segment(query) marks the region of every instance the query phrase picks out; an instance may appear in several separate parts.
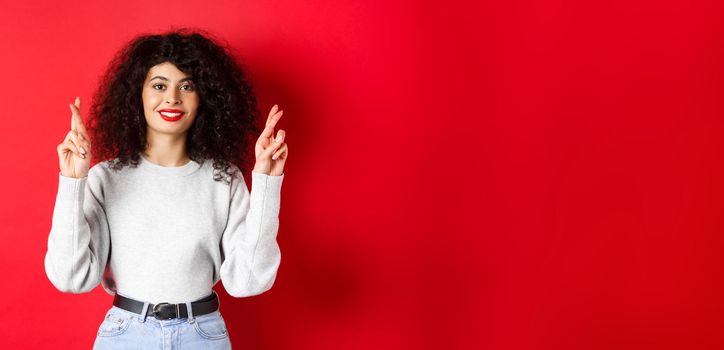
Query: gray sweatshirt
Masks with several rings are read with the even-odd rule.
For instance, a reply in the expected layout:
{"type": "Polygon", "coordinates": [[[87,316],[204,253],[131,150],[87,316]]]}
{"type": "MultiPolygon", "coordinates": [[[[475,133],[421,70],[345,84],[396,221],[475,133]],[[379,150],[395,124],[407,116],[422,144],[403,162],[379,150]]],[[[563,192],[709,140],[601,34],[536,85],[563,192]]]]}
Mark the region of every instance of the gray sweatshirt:
{"type": "Polygon", "coordinates": [[[227,292],[234,297],[253,296],[269,290],[274,283],[281,257],[276,238],[279,224],[280,194],[284,175],[272,176],[252,171],[252,185],[250,193],[238,167],[234,166],[235,173],[230,184],[213,180],[214,174],[211,159],[200,163],[192,161],[181,167],[162,167],[142,157],[138,167],[127,166],[118,171],[110,170],[107,160],[94,165],[86,177],[78,179],[59,175],[59,183],[45,259],[45,271],[50,281],[60,291],[74,293],[89,292],[100,283],[110,295],[117,293],[142,301],[177,303],[197,300],[212,293],[212,288],[220,279],[227,292]]]}

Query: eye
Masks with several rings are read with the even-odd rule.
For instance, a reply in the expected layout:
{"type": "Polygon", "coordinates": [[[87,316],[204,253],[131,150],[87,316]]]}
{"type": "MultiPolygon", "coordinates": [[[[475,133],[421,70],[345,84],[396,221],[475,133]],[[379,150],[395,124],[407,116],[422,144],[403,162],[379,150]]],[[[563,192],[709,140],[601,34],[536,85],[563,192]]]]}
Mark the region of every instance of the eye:
{"type": "Polygon", "coordinates": [[[194,89],[193,85],[189,84],[186,84],[181,87],[181,88],[186,90],[187,91],[193,91],[194,89]]]}
{"type": "Polygon", "coordinates": [[[158,90],[160,90],[156,88],[159,87],[164,87],[164,85],[162,84],[155,84],[151,87],[153,87],[153,89],[158,90]]]}

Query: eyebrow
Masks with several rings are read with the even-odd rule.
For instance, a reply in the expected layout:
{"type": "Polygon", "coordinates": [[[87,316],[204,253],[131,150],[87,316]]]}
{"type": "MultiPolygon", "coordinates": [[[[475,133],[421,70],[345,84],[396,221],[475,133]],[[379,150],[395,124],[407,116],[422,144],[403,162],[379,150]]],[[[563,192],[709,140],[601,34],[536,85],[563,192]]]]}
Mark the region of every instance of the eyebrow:
{"type": "MultiPolygon", "coordinates": [[[[169,81],[169,79],[165,77],[161,76],[156,76],[152,78],[149,81],[156,79],[160,79],[165,81],[169,81]]],[[[192,80],[192,77],[186,77],[184,78],[179,80],[179,82],[182,82],[192,80]]]]}

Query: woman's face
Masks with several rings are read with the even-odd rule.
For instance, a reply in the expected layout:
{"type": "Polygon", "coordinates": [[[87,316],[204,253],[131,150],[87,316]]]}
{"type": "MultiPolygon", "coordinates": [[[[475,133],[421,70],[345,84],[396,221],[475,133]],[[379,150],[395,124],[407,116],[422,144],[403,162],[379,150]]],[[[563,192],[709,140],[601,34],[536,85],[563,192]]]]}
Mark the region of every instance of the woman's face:
{"type": "Polygon", "coordinates": [[[152,67],[147,74],[142,91],[142,98],[145,117],[148,127],[146,132],[164,134],[185,134],[192,124],[195,118],[199,102],[199,97],[191,77],[182,72],[173,63],[165,62],[152,67]]]}

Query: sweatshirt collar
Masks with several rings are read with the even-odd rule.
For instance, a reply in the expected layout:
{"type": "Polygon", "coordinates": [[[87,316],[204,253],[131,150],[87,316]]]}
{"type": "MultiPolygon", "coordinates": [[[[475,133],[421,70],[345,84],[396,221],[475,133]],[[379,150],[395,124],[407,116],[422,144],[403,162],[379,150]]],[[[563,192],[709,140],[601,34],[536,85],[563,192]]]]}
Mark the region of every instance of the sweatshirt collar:
{"type": "Polygon", "coordinates": [[[138,168],[148,172],[160,175],[179,176],[185,176],[191,174],[197,170],[202,166],[194,160],[190,160],[186,165],[175,167],[168,167],[159,165],[154,163],[149,160],[142,154],[140,154],[140,160],[138,168]]]}

